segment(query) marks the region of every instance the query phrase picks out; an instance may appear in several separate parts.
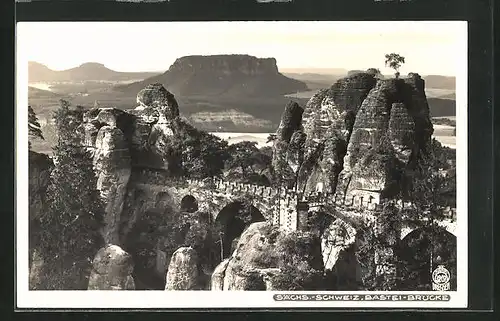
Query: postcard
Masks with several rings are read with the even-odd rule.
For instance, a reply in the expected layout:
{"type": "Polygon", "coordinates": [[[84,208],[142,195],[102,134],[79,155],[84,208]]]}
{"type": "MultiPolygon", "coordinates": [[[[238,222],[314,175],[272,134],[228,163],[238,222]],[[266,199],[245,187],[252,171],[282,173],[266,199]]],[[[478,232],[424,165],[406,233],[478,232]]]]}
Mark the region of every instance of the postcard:
{"type": "Polygon", "coordinates": [[[299,308],[458,308],[467,306],[467,21],[208,21],[198,22],[17,22],[16,187],[16,284],[18,308],[299,308]]]}

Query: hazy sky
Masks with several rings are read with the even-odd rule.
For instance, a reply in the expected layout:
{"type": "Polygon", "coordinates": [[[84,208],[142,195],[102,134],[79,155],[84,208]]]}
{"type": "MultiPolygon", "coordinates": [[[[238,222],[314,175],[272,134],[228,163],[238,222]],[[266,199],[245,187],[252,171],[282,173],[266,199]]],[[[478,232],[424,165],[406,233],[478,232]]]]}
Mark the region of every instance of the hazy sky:
{"type": "Polygon", "coordinates": [[[248,54],[260,57],[276,57],[279,68],[329,68],[364,69],[375,67],[386,73],[392,72],[383,65],[385,53],[396,52],[406,57],[406,63],[401,69],[401,73],[417,72],[423,75],[428,74],[455,75],[463,56],[455,53],[464,50],[465,24],[461,22],[29,22],[18,24],[17,42],[25,50],[28,60],[40,62],[55,70],[71,68],[86,62],[99,62],[116,71],[165,71],[179,57],[189,55],[232,54],[248,54]]]}

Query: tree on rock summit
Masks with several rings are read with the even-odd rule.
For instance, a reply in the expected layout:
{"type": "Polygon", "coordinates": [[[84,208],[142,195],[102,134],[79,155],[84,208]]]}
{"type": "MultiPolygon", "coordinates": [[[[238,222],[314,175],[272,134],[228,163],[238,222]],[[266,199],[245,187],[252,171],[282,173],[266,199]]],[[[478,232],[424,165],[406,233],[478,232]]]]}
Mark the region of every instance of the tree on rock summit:
{"type": "Polygon", "coordinates": [[[402,56],[396,53],[385,54],[385,65],[388,66],[396,71],[395,76],[397,78],[399,78],[400,72],[399,74],[399,69],[401,65],[405,63],[405,57],[402,56]]]}

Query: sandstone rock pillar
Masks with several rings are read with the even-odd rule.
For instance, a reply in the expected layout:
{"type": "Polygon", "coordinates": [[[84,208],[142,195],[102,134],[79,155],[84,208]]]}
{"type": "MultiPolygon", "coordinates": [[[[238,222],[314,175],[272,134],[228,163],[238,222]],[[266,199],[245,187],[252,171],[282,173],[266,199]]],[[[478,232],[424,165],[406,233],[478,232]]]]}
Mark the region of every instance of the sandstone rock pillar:
{"type": "Polygon", "coordinates": [[[198,262],[199,264],[198,256],[195,250],[190,247],[181,247],[174,252],[171,259],[166,276],[166,281],[165,290],[196,290],[199,286],[199,278],[200,276],[198,262]]]}
{"type": "Polygon", "coordinates": [[[114,244],[119,244],[119,234],[120,220],[127,191],[127,186],[131,173],[131,165],[130,154],[123,132],[118,128],[114,126],[103,126],[98,133],[96,141],[96,151],[94,157],[94,165],[96,169],[98,179],[97,188],[100,191],[106,205],[105,210],[103,235],[105,243],[114,244]]]}

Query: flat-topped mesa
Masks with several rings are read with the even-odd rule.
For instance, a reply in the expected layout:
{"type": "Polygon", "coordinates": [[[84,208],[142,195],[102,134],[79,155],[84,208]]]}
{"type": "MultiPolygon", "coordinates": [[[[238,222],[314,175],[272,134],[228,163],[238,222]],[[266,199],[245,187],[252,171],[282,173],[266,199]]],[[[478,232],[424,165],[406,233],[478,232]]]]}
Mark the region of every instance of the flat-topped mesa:
{"type": "Polygon", "coordinates": [[[253,97],[257,98],[268,97],[281,97],[285,95],[307,90],[307,84],[298,80],[289,78],[279,73],[275,58],[259,58],[247,55],[211,55],[207,56],[189,56],[178,58],[163,74],[146,79],[142,81],[124,85],[118,85],[116,89],[134,94],[149,84],[160,83],[178,97],[225,97],[239,100],[243,97],[253,97]]]}
{"type": "Polygon", "coordinates": [[[275,58],[259,58],[248,55],[212,55],[208,56],[198,55],[179,57],[171,66],[169,71],[179,70],[180,71],[207,71],[211,70],[218,73],[229,74],[237,72],[247,75],[252,75],[279,74],[275,58]]]}

